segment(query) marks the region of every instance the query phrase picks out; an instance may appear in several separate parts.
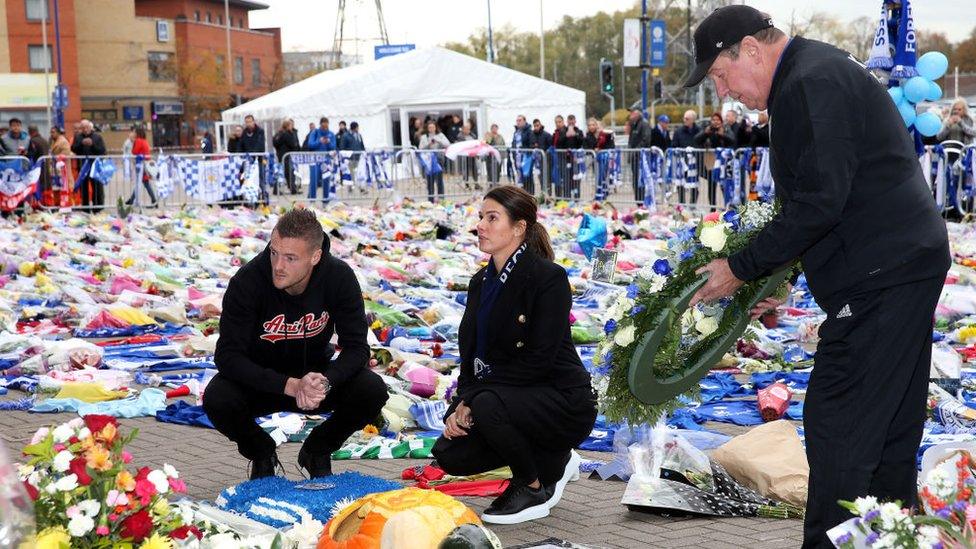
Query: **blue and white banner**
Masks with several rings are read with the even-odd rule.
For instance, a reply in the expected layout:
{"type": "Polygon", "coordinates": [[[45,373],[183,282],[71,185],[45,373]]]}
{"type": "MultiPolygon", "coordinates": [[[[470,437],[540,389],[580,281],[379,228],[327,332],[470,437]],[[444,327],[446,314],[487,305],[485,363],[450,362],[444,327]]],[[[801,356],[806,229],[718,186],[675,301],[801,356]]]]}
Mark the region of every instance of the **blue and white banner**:
{"type": "Polygon", "coordinates": [[[917,40],[910,0],[902,0],[901,11],[901,16],[898,29],[897,44],[894,57],[891,78],[910,78],[918,74],[915,68],[916,60],[916,52],[917,40]]]}
{"type": "Polygon", "coordinates": [[[893,62],[891,54],[891,44],[888,29],[887,10],[888,0],[881,0],[881,12],[878,29],[876,31],[870,56],[866,63],[866,67],[870,69],[878,69],[889,70],[893,67],[893,62]]]}

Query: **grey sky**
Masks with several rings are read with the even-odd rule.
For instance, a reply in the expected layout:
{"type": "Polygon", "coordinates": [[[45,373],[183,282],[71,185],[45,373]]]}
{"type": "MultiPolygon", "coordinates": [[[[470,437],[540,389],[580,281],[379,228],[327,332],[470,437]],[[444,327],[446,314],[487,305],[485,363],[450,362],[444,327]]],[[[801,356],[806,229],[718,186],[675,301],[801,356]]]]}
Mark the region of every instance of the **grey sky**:
{"type": "MultiPolygon", "coordinates": [[[[391,43],[414,43],[420,46],[436,45],[451,41],[464,41],[475,29],[487,26],[487,0],[387,0],[384,4],[385,19],[391,43]]],[[[263,0],[271,6],[268,10],[251,12],[252,27],[281,26],[284,51],[332,49],[338,0],[263,0]]],[[[880,0],[745,0],[747,4],[768,12],[784,27],[794,13],[800,18],[815,11],[830,13],[843,20],[850,20],[860,16],[877,17],[880,9],[880,0]]],[[[976,17],[965,6],[970,0],[915,0],[913,4],[916,26],[922,29],[943,31],[953,42],[966,38],[976,23],[976,17]]],[[[345,35],[349,37],[357,36],[367,41],[345,43],[344,50],[352,54],[358,44],[359,53],[368,60],[372,58],[372,47],[378,34],[373,0],[347,0],[345,35]]],[[[542,0],[544,25],[548,29],[554,28],[565,14],[575,17],[590,15],[600,11],[612,12],[635,5],[634,0],[542,0]]],[[[510,24],[520,30],[539,32],[539,0],[491,0],[493,28],[510,24]]]]}

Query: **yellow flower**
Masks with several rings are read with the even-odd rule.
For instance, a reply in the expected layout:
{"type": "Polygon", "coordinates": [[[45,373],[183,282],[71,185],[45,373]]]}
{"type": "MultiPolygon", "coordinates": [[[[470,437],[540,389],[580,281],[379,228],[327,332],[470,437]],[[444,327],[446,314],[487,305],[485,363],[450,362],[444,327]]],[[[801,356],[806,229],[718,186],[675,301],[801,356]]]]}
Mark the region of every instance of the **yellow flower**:
{"type": "Polygon", "coordinates": [[[145,540],[139,547],[139,549],[173,549],[173,544],[169,537],[154,534],[145,540]]]}
{"type": "Polygon", "coordinates": [[[136,485],[134,478],[128,471],[120,471],[116,477],[116,487],[120,490],[126,492],[134,490],[136,485]]]}
{"type": "Polygon", "coordinates": [[[134,265],[135,261],[131,258],[126,257],[128,258],[123,259],[122,264],[123,268],[128,268],[134,265]]]}
{"type": "Polygon", "coordinates": [[[35,549],[65,549],[70,547],[70,537],[64,529],[60,528],[48,528],[44,530],[36,536],[35,545],[35,549]]]}
{"type": "Polygon", "coordinates": [[[98,435],[98,439],[107,443],[111,444],[114,440],[117,434],[117,429],[115,425],[111,423],[107,423],[103,428],[98,435]]]}
{"type": "Polygon", "coordinates": [[[370,424],[369,424],[364,427],[363,432],[368,435],[378,435],[379,431],[378,430],[374,425],[370,424]]]}
{"type": "Polygon", "coordinates": [[[170,511],[170,507],[167,500],[165,498],[161,498],[153,505],[152,509],[153,513],[160,517],[166,517],[170,511]]]}
{"type": "Polygon", "coordinates": [[[88,466],[97,471],[105,471],[112,468],[113,465],[110,459],[111,455],[109,451],[103,447],[99,446],[95,446],[86,452],[86,461],[88,466]]]}

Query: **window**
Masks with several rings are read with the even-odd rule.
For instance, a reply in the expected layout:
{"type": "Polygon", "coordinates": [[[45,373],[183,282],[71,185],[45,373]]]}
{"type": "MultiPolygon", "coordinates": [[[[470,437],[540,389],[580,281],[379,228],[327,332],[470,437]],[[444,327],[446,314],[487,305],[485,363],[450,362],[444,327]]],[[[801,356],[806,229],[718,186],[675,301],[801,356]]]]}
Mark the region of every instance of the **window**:
{"type": "Polygon", "coordinates": [[[224,23],[223,15],[219,14],[218,15],[218,23],[219,25],[223,25],[224,23]]]}
{"type": "Polygon", "coordinates": [[[199,10],[196,10],[195,13],[195,21],[200,22],[201,20],[201,14],[199,10]]]}
{"type": "Polygon", "coordinates": [[[244,61],[242,57],[235,57],[234,62],[234,84],[244,84],[244,61]]]}
{"type": "Polygon", "coordinates": [[[219,82],[224,83],[226,82],[226,75],[225,56],[218,53],[215,57],[215,63],[217,68],[218,74],[218,78],[219,82]]]}
{"type": "Polygon", "coordinates": [[[261,85],[261,72],[260,59],[252,59],[251,65],[252,79],[252,86],[256,87],[261,85]]]}
{"type": "Polygon", "coordinates": [[[26,19],[29,21],[41,21],[45,18],[46,0],[25,0],[25,7],[26,19]]]}
{"type": "Polygon", "coordinates": [[[29,69],[33,72],[41,72],[47,70],[52,70],[53,65],[52,50],[50,44],[46,49],[41,45],[28,45],[28,52],[29,69]]]}
{"type": "Polygon", "coordinates": [[[211,12],[208,11],[206,15],[206,19],[208,23],[212,23],[212,16],[211,12]]]}
{"type": "Polygon", "coordinates": [[[155,82],[166,82],[175,80],[175,70],[173,60],[173,54],[169,52],[148,52],[148,58],[149,80],[155,82]]]}

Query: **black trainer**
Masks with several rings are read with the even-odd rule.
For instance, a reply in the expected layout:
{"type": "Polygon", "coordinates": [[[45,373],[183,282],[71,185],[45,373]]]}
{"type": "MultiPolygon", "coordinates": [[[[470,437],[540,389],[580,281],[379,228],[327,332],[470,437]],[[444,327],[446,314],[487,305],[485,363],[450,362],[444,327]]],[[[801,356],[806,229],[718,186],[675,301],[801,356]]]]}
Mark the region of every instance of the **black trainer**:
{"type": "Polygon", "coordinates": [[[498,511],[500,506],[504,505],[511,494],[519,485],[510,481],[504,491],[497,497],[493,500],[485,510],[484,513],[492,514],[498,511]]]}
{"type": "Polygon", "coordinates": [[[487,523],[498,524],[516,524],[549,516],[549,507],[547,503],[549,496],[545,487],[533,488],[520,483],[510,490],[506,490],[481,516],[482,520],[487,523]]]}
{"type": "Polygon", "coordinates": [[[331,461],[329,454],[314,454],[303,448],[299,451],[298,458],[298,465],[307,471],[310,479],[332,476],[331,461]]]}
{"type": "Polygon", "coordinates": [[[249,479],[253,480],[261,478],[276,476],[276,469],[282,466],[277,456],[276,451],[267,457],[258,459],[251,462],[249,479]]]}

